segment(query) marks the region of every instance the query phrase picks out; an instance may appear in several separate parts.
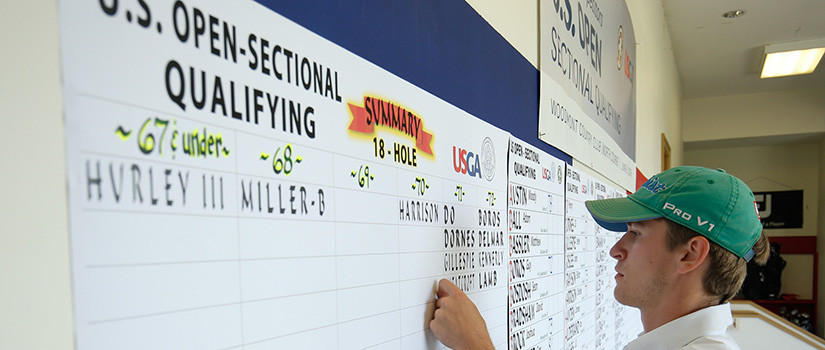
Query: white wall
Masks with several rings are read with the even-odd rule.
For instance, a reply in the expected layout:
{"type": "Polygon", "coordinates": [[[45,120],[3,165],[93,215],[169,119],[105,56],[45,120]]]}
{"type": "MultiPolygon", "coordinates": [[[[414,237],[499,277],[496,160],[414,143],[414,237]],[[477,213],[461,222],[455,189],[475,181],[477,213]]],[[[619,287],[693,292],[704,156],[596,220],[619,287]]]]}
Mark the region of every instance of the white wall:
{"type": "Polygon", "coordinates": [[[482,0],[465,0],[478,13],[535,67],[539,67],[539,29],[538,24],[539,4],[538,0],[514,0],[504,1],[482,0]]]}
{"type": "Polygon", "coordinates": [[[825,132],[825,88],[814,88],[816,89],[793,90],[768,93],[748,94],[683,100],[684,127],[683,134],[684,142],[798,134],[805,134],[817,132],[825,132]]]}
{"type": "Polygon", "coordinates": [[[636,84],[636,112],[637,124],[636,157],[637,167],[647,178],[662,171],[661,158],[661,134],[665,133],[671,147],[671,166],[681,165],[683,161],[681,104],[682,98],[681,86],[669,33],[665,20],[664,11],[660,1],[638,0],[627,0],[637,42],[636,53],[637,57],[636,84]]]}
{"type": "Polygon", "coordinates": [[[0,1],[0,47],[4,48],[0,60],[0,108],[3,126],[0,130],[0,145],[3,170],[0,177],[0,282],[0,349],[70,349],[73,345],[67,217],[64,133],[62,119],[58,47],[57,6],[55,1],[39,0],[35,1],[0,1]]]}

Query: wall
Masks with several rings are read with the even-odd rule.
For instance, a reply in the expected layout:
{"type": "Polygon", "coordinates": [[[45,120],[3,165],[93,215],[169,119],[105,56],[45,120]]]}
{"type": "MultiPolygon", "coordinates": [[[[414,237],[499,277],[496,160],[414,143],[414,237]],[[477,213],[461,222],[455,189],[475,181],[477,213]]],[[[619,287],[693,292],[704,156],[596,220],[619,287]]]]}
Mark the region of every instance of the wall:
{"type": "Polygon", "coordinates": [[[637,41],[636,98],[637,127],[636,154],[637,167],[647,178],[662,171],[661,160],[661,133],[665,134],[671,147],[671,166],[681,165],[683,157],[681,104],[682,98],[681,86],[662,5],[660,1],[634,0],[627,1],[637,41]]]}
{"type": "Polygon", "coordinates": [[[498,1],[468,0],[466,1],[515,48],[535,67],[539,69],[539,33],[538,20],[540,3],[536,0],[513,0],[505,2],[498,1]]]}
{"type": "Polygon", "coordinates": [[[6,49],[0,57],[0,106],[4,126],[0,130],[0,149],[4,150],[0,156],[4,169],[0,174],[0,279],[3,283],[0,289],[0,349],[70,349],[73,345],[72,313],[70,283],[64,138],[61,105],[56,1],[40,1],[0,2],[0,46],[6,49]]]}
{"type": "Polygon", "coordinates": [[[769,93],[748,94],[694,99],[683,100],[684,127],[683,136],[685,142],[783,135],[799,135],[825,132],[825,88],[782,91],[769,93]]]}

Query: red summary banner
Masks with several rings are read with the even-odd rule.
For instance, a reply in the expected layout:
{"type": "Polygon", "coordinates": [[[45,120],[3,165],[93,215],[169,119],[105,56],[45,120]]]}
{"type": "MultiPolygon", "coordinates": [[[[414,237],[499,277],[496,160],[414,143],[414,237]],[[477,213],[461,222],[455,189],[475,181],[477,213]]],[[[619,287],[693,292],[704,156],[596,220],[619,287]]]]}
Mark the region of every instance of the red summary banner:
{"type": "Polygon", "coordinates": [[[415,140],[416,148],[425,153],[433,155],[431,145],[433,134],[424,130],[422,119],[398,104],[373,97],[365,96],[363,106],[359,106],[348,102],[349,109],[353,119],[349,127],[352,131],[369,134],[373,133],[376,125],[386,127],[400,132],[409,136],[415,140]]]}

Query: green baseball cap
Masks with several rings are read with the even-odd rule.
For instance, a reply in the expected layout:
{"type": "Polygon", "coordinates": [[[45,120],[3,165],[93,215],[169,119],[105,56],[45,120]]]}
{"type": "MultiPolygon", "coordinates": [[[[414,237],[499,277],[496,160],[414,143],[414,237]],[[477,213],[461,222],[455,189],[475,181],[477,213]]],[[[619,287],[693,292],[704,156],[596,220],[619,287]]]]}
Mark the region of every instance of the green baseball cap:
{"type": "Polygon", "coordinates": [[[599,225],[611,231],[627,231],[626,223],[664,217],[689,228],[697,232],[738,256],[750,261],[754,254],[752,247],[761,235],[762,227],[753,194],[744,182],[720,169],[714,170],[702,167],[684,166],[670,169],[654,176],[644,183],[639,190],[627,197],[588,201],[584,204],[599,225]]]}

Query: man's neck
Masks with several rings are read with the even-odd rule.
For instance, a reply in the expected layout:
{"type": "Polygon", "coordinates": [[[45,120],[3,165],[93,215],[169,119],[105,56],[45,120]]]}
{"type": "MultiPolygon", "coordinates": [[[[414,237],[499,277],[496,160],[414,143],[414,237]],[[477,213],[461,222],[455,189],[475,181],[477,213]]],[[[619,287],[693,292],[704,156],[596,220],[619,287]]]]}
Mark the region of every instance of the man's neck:
{"type": "Polygon", "coordinates": [[[702,293],[676,293],[671,298],[662,298],[663,302],[646,307],[640,308],[642,321],[645,333],[647,333],[665,324],[681,317],[710,306],[717,305],[702,293]]]}

